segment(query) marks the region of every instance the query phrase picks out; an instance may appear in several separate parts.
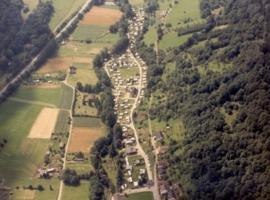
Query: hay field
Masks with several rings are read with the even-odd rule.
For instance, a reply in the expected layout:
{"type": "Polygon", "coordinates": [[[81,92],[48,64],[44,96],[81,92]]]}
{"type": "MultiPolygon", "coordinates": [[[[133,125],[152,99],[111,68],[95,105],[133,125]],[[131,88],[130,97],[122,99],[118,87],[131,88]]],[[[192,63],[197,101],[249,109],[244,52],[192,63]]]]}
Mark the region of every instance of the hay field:
{"type": "Polygon", "coordinates": [[[59,111],[59,109],[49,108],[43,108],[38,116],[31,129],[30,134],[29,132],[28,138],[49,139],[50,138],[55,126],[57,119],[59,111]]]}

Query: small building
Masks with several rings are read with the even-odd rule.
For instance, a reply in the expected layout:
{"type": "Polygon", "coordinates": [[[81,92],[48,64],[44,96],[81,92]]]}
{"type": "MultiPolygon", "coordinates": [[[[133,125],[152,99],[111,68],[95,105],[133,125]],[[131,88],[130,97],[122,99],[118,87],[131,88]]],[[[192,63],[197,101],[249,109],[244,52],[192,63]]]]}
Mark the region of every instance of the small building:
{"type": "Polygon", "coordinates": [[[129,147],[129,145],[126,149],[126,154],[129,155],[133,155],[137,153],[137,149],[134,147],[129,147]]]}
{"type": "Polygon", "coordinates": [[[156,133],[155,133],[153,137],[154,140],[159,142],[164,140],[164,136],[162,132],[160,131],[156,133]]]}
{"type": "Polygon", "coordinates": [[[77,68],[74,66],[70,66],[69,71],[70,74],[76,74],[77,68]]]}

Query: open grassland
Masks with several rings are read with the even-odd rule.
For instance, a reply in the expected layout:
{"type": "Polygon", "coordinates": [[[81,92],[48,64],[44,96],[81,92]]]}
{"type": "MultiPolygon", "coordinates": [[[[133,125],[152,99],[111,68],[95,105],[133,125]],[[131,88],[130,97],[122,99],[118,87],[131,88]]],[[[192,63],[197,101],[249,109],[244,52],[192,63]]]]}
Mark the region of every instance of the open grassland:
{"type": "Polygon", "coordinates": [[[24,4],[28,7],[29,11],[28,13],[31,13],[37,6],[39,2],[38,0],[23,0],[24,4]]]}
{"type": "Polygon", "coordinates": [[[178,2],[179,3],[173,5],[173,9],[172,10],[169,14],[167,18],[167,23],[171,23],[174,28],[179,27],[185,27],[192,24],[197,24],[203,22],[200,15],[199,0],[182,0],[178,2]]]}
{"type": "Polygon", "coordinates": [[[25,184],[25,186],[27,186],[31,184],[33,187],[37,187],[38,185],[42,185],[44,189],[43,191],[31,190],[27,189],[23,189],[21,185],[19,188],[20,189],[15,189],[13,190],[13,194],[11,197],[12,200],[20,200],[24,199],[31,200],[36,200],[36,199],[40,200],[57,199],[57,197],[59,189],[59,180],[56,178],[48,179],[50,180],[44,179],[39,179],[35,178],[21,184],[25,184]]]}
{"type": "Polygon", "coordinates": [[[117,176],[117,165],[115,160],[110,158],[109,157],[108,155],[104,160],[103,162],[103,166],[108,175],[109,178],[114,186],[116,186],[117,182],[116,178],[117,176]]]}
{"type": "Polygon", "coordinates": [[[159,43],[159,48],[163,50],[166,50],[168,48],[173,48],[183,44],[184,43],[192,36],[192,34],[188,34],[180,36],[178,36],[176,32],[173,31],[169,32],[170,33],[164,35],[162,39],[159,43]]]}
{"type": "Polygon", "coordinates": [[[60,86],[62,87],[56,88],[40,88],[36,87],[30,88],[32,87],[20,87],[12,97],[15,100],[24,100],[24,101],[29,103],[30,104],[37,104],[41,103],[49,104],[56,107],[65,109],[69,109],[71,105],[72,97],[72,89],[64,85],[60,86]]]}
{"type": "Polygon", "coordinates": [[[49,27],[53,30],[62,22],[70,16],[82,6],[85,1],[86,0],[52,0],[52,1],[54,8],[54,14],[49,25],[51,26],[49,27]]]}
{"type": "Polygon", "coordinates": [[[128,196],[127,200],[154,200],[154,198],[152,192],[143,192],[139,193],[136,193],[128,195],[128,196]]]}
{"type": "Polygon", "coordinates": [[[76,86],[77,82],[81,82],[84,86],[86,84],[95,85],[98,81],[98,79],[94,70],[93,67],[90,66],[90,64],[87,64],[77,63],[73,65],[77,68],[75,74],[70,74],[68,81],[70,85],[76,86]]]}
{"type": "Polygon", "coordinates": [[[136,76],[137,75],[139,75],[139,68],[137,67],[132,67],[130,68],[120,68],[119,71],[121,75],[121,77],[125,79],[136,76]]]}
{"type": "Polygon", "coordinates": [[[90,171],[91,169],[92,171],[92,165],[91,167],[90,161],[85,161],[83,162],[72,162],[74,163],[69,162],[66,164],[66,168],[75,170],[78,174],[89,173],[90,171]]]}
{"type": "Polygon", "coordinates": [[[95,41],[99,38],[106,35],[108,32],[108,27],[103,25],[79,25],[78,27],[71,36],[71,39],[77,41],[95,41]]]}
{"type": "Polygon", "coordinates": [[[85,181],[81,181],[80,185],[76,187],[71,186],[67,186],[65,185],[64,187],[62,199],[65,200],[80,200],[89,199],[89,182],[85,181]]]}
{"type": "Polygon", "coordinates": [[[155,26],[150,26],[147,32],[144,36],[144,41],[146,45],[148,45],[155,44],[155,43],[157,39],[157,35],[155,26]]]}

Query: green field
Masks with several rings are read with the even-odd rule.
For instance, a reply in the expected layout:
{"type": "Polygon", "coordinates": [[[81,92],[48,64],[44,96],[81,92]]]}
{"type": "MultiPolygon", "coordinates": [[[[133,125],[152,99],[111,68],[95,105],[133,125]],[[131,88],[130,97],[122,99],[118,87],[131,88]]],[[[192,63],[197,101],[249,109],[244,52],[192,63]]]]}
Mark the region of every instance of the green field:
{"type": "Polygon", "coordinates": [[[85,181],[81,181],[81,182],[80,186],[75,187],[69,186],[64,185],[63,195],[62,199],[65,200],[85,200],[89,199],[89,182],[85,181]]]}
{"type": "Polygon", "coordinates": [[[144,0],[129,0],[129,2],[132,6],[137,7],[143,7],[144,3],[144,0]]]}
{"type": "Polygon", "coordinates": [[[157,37],[156,28],[153,26],[152,25],[144,36],[144,43],[145,41],[146,45],[150,45],[155,43],[157,39],[157,37]]]}
{"type": "Polygon", "coordinates": [[[23,1],[27,7],[28,7],[29,11],[27,14],[31,13],[37,6],[39,1],[37,0],[23,0],[23,1]]]}
{"type": "Polygon", "coordinates": [[[64,110],[60,110],[59,115],[58,113],[58,117],[55,127],[54,132],[58,133],[62,133],[69,132],[69,120],[70,116],[69,112],[64,110]]]}
{"type": "Polygon", "coordinates": [[[51,29],[53,30],[61,23],[70,16],[82,6],[85,1],[86,0],[52,0],[52,1],[54,8],[54,14],[49,25],[50,25],[51,29]]]}
{"type": "Polygon", "coordinates": [[[142,193],[137,193],[128,195],[128,196],[127,200],[154,200],[154,198],[152,192],[140,192],[142,193]]]}
{"type": "Polygon", "coordinates": [[[103,124],[100,119],[101,118],[85,117],[74,117],[73,120],[74,121],[73,124],[75,127],[99,127],[103,126],[103,124]]]}
{"type": "Polygon", "coordinates": [[[78,41],[85,40],[90,40],[95,41],[100,37],[105,34],[108,33],[108,26],[100,25],[101,26],[95,25],[84,25],[80,24],[76,29],[72,35],[71,34],[71,39],[74,40],[80,40],[78,41]]]}
{"type": "Polygon", "coordinates": [[[65,85],[60,86],[62,87],[56,88],[41,88],[35,87],[37,88],[24,87],[20,87],[12,97],[11,99],[15,101],[19,101],[21,100],[25,102],[25,103],[41,105],[46,106],[52,106],[65,109],[69,109],[71,107],[72,95],[72,89],[65,85]]]}
{"type": "Polygon", "coordinates": [[[74,64],[73,64],[77,69],[75,74],[71,74],[69,77],[68,81],[70,85],[76,86],[77,82],[81,82],[84,86],[86,84],[95,85],[98,81],[98,79],[94,70],[93,67],[90,66],[90,64],[86,64],[76,63],[74,64]]]}
{"type": "Polygon", "coordinates": [[[176,47],[183,44],[184,43],[193,35],[191,34],[189,34],[183,35],[179,37],[176,32],[172,31],[168,33],[169,34],[164,35],[162,39],[159,43],[159,48],[163,50],[164,50],[170,47],[171,48],[176,47]]]}
{"type": "Polygon", "coordinates": [[[203,22],[200,15],[199,0],[182,0],[178,3],[173,5],[173,9],[172,10],[169,14],[167,18],[167,23],[171,23],[174,28],[179,27],[185,27],[192,24],[195,24],[203,22]]]}
{"type": "Polygon", "coordinates": [[[17,181],[28,178],[32,176],[36,166],[42,162],[44,154],[48,144],[48,140],[42,140],[26,139],[27,136],[32,126],[32,125],[42,108],[41,106],[27,104],[9,101],[7,101],[0,106],[0,118],[1,122],[0,131],[0,136],[1,140],[7,139],[7,143],[1,152],[0,157],[0,177],[5,179],[9,185],[14,185],[17,181]]]}

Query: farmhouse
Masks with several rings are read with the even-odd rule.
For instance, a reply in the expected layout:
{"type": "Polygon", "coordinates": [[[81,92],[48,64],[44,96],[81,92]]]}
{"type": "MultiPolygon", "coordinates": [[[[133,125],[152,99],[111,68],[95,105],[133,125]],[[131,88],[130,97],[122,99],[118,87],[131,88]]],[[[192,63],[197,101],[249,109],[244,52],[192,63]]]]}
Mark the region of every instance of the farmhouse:
{"type": "Polygon", "coordinates": [[[163,141],[164,137],[163,133],[160,131],[156,133],[155,133],[153,137],[154,140],[159,142],[162,141],[163,141]]]}
{"type": "Polygon", "coordinates": [[[74,66],[70,66],[69,71],[70,74],[76,74],[77,68],[74,66]]]}

